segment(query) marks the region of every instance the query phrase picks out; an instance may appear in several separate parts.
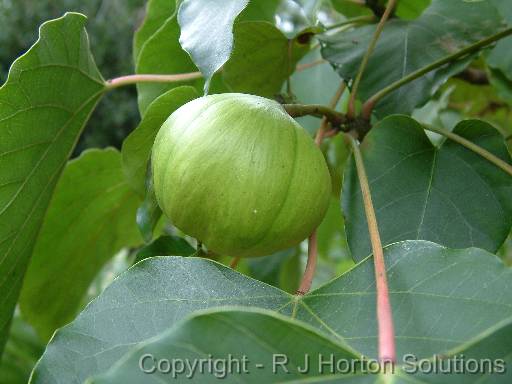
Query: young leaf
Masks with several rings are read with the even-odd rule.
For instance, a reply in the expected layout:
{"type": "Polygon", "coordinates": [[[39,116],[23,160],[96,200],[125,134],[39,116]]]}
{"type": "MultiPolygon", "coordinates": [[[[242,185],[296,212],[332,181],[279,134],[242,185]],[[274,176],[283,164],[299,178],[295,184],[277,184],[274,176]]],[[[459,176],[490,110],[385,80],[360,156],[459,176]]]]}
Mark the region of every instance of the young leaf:
{"type": "Polygon", "coordinates": [[[295,39],[291,41],[291,55],[289,59],[289,41],[281,31],[268,22],[247,21],[236,24],[234,30],[235,44],[231,59],[224,65],[223,74],[224,82],[232,91],[253,94],[271,98],[280,92],[283,83],[286,79],[295,69],[295,65],[307,51],[309,47],[300,43],[295,39]]]}
{"type": "Polygon", "coordinates": [[[122,148],[122,157],[124,170],[128,183],[143,197],[145,193],[145,188],[146,172],[151,151],[155,137],[161,126],[170,115],[177,109],[184,104],[199,96],[198,92],[192,87],[188,86],[182,86],[171,90],[158,97],[149,106],[146,113],[138,127],[124,140],[122,148]]]}
{"type": "Polygon", "coordinates": [[[105,90],[105,83],[96,66],[89,50],[88,38],[84,26],[87,19],[81,14],[69,13],[61,18],[44,23],[41,27],[39,39],[26,54],[17,59],[11,68],[7,82],[0,89],[0,187],[0,269],[0,352],[3,348],[9,324],[33,247],[59,176],[89,116],[105,90]]]}
{"type": "Polygon", "coordinates": [[[143,238],[146,243],[150,243],[153,238],[153,233],[162,215],[162,211],[157,201],[152,180],[151,173],[148,171],[146,195],[142,203],[137,210],[136,217],[136,223],[143,238]]]}
{"type": "MultiPolygon", "coordinates": [[[[423,67],[462,48],[497,32],[503,27],[502,19],[494,7],[487,1],[470,2],[461,0],[433,0],[431,4],[418,19],[407,21],[396,19],[388,21],[374,51],[371,56],[359,89],[360,99],[365,100],[386,86],[423,67]]],[[[431,72],[391,93],[380,101],[374,110],[379,117],[395,113],[410,113],[416,107],[424,104],[433,93],[445,82],[447,78],[460,71],[469,63],[470,58],[466,58],[431,72]]],[[[342,32],[332,36],[324,36],[322,54],[335,68],[343,79],[350,81],[355,77],[360,63],[374,32],[375,26],[365,26],[350,32],[342,32]]]]}
{"type": "MultiPolygon", "coordinates": [[[[197,68],[191,60],[188,54],[183,50],[178,41],[180,30],[177,20],[177,13],[175,9],[175,0],[149,0],[146,19],[143,25],[135,34],[134,47],[136,58],[135,65],[136,73],[143,74],[175,74],[196,72],[197,68]]],[[[159,96],[172,89],[185,83],[190,84],[200,91],[204,80],[200,79],[193,81],[166,83],[149,83],[137,85],[139,108],[141,115],[145,115],[146,111],[151,103],[159,96]]]]}
{"type": "MultiPolygon", "coordinates": [[[[458,144],[448,140],[438,149],[432,145],[421,126],[413,119],[403,116],[390,116],[372,129],[363,142],[362,148],[383,245],[402,240],[419,239],[434,241],[450,247],[463,248],[474,246],[495,253],[510,232],[512,222],[512,177],[486,159],[458,144]]],[[[366,222],[355,166],[352,161],[345,173],[342,201],[347,238],[354,260],[360,260],[368,255],[371,251],[366,222]]],[[[507,162],[511,161],[502,135],[486,122],[475,120],[466,120],[457,125],[454,132],[482,147],[507,162]]]]}
{"type": "MultiPolygon", "coordinates": [[[[371,359],[376,357],[377,336],[374,269],[371,257],[364,260],[347,273],[303,297],[294,296],[239,274],[228,268],[209,260],[193,258],[159,257],[144,260],[121,276],[82,312],[75,321],[57,332],[35,369],[31,383],[71,384],[81,383],[89,376],[103,373],[133,347],[161,333],[195,311],[220,306],[241,305],[271,310],[296,318],[312,325],[333,340],[337,340],[371,359]]],[[[394,244],[385,249],[388,280],[396,330],[397,351],[400,360],[407,352],[423,358],[463,347],[471,341],[492,333],[502,322],[512,318],[512,297],[506,294],[512,288],[512,271],[496,257],[480,249],[452,250],[426,241],[407,241],[394,244]]],[[[206,333],[197,333],[204,338],[206,333]]]]}
{"type": "MultiPolygon", "coordinates": [[[[170,379],[172,374],[155,373],[150,375],[139,369],[139,359],[145,354],[152,354],[156,356],[172,356],[172,358],[194,361],[211,355],[216,359],[241,359],[245,356],[247,360],[246,372],[234,369],[233,373],[211,372],[193,374],[193,383],[213,382],[220,379],[224,382],[233,383],[280,383],[303,379],[314,380],[319,383],[322,376],[332,376],[331,371],[319,363],[324,355],[327,361],[332,355],[336,360],[355,360],[360,356],[335,340],[330,340],[320,335],[315,330],[300,323],[268,311],[256,310],[234,310],[210,311],[196,315],[163,333],[153,340],[132,351],[118,364],[101,377],[86,381],[90,384],[108,384],[163,383],[170,379]],[[287,359],[286,369],[272,363],[278,355],[287,359]],[[305,355],[310,357],[309,371],[300,373],[300,367],[304,368],[305,355]]],[[[146,359],[145,369],[150,370],[154,364],[150,359],[146,359]]],[[[186,380],[185,375],[177,374],[178,379],[186,380]]]]}
{"type": "Polygon", "coordinates": [[[33,252],[32,259],[25,278],[20,298],[20,304],[23,316],[38,332],[43,338],[48,339],[56,329],[74,318],[91,283],[104,264],[118,251],[123,247],[136,245],[142,242],[134,222],[135,212],[140,200],[128,186],[124,178],[121,166],[121,157],[118,151],[113,149],[85,151],[79,158],[68,163],[57,185],[33,252]]]}
{"type": "Polygon", "coordinates": [[[181,4],[178,14],[178,22],[181,28],[181,34],[179,40],[184,50],[188,52],[197,66],[201,71],[206,79],[205,87],[208,87],[210,80],[216,71],[218,71],[230,56],[233,45],[233,23],[237,17],[247,5],[250,0],[225,0],[221,2],[215,1],[189,0],[184,0],[181,4]]]}

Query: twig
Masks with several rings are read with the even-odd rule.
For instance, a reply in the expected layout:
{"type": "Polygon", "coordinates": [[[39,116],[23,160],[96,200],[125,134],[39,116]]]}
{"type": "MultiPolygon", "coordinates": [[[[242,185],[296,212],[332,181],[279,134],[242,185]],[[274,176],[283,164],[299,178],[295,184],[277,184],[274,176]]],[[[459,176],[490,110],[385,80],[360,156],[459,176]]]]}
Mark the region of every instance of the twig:
{"type": "Polygon", "coordinates": [[[330,108],[326,106],[314,104],[283,104],[282,106],[289,115],[293,117],[299,117],[303,116],[310,115],[318,117],[325,117],[332,126],[344,130],[343,124],[347,123],[347,119],[345,115],[330,108]]]}
{"type": "Polygon", "coordinates": [[[475,51],[507,36],[512,35],[512,26],[502,31],[470,45],[452,54],[446,56],[436,61],[413,72],[397,81],[394,82],[377,92],[367,100],[363,106],[362,115],[364,118],[369,119],[376,103],[389,93],[414,80],[435,69],[475,51]]]}
{"type": "Polygon", "coordinates": [[[116,78],[107,81],[106,84],[107,89],[113,89],[127,85],[139,83],[164,83],[186,81],[201,78],[202,76],[201,72],[190,72],[192,73],[174,74],[165,75],[153,74],[141,74],[129,75],[116,78]]]}
{"type": "Polygon", "coordinates": [[[481,156],[512,176],[512,166],[483,148],[468,140],[452,132],[445,129],[429,126],[424,126],[424,129],[440,134],[460,144],[481,156]]]}
{"type": "Polygon", "coordinates": [[[351,90],[351,95],[349,101],[347,115],[352,119],[355,115],[355,102],[360,82],[367,65],[370,57],[375,47],[384,27],[385,23],[387,20],[396,3],[397,0],[389,0],[387,4],[386,8],[377,26],[358,70],[353,86],[351,90]]]}
{"type": "Polygon", "coordinates": [[[328,62],[324,59],[319,59],[308,63],[298,64],[296,67],[296,71],[299,72],[303,71],[316,66],[328,62]]]}
{"type": "Polygon", "coordinates": [[[387,363],[394,363],[396,359],[394,328],[386,274],[386,270],[383,252],[376,216],[371,197],[370,188],[358,142],[350,135],[350,139],[352,147],[361,189],[373,254],[376,283],[377,305],[378,339],[378,353],[379,359],[384,365],[387,363]]]}

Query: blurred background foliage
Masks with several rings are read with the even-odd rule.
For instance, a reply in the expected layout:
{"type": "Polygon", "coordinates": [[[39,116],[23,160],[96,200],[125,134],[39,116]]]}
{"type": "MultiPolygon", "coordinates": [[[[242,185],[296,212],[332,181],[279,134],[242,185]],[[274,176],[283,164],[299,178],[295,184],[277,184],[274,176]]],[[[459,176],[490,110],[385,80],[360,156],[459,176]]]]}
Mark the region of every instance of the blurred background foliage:
{"type": "MultiPolygon", "coordinates": [[[[144,0],[32,0],[0,0],[0,84],[4,84],[10,66],[15,59],[22,54],[35,42],[39,25],[45,21],[62,16],[65,12],[72,11],[83,13],[89,17],[87,28],[94,57],[101,72],[106,79],[116,76],[133,73],[132,48],[133,33],[143,19],[145,4],[144,0]]],[[[86,148],[113,146],[119,148],[123,139],[137,125],[139,121],[135,87],[126,87],[106,95],[92,116],[75,150],[75,156],[86,148]]]]}

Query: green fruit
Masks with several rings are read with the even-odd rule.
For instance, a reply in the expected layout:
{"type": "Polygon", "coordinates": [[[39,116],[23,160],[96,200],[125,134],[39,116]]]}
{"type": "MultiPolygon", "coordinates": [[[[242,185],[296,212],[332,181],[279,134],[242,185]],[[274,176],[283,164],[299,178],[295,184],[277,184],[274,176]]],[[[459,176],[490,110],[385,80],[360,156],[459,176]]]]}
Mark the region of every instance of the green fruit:
{"type": "Polygon", "coordinates": [[[331,192],[330,176],[323,155],[303,128],[291,118],[277,102],[257,96],[242,94],[218,94],[195,99],[175,111],[162,126],[156,138],[152,155],[152,167],[155,192],[159,205],[175,226],[205,244],[210,250],[223,255],[244,257],[266,255],[297,244],[308,236],[320,223],[326,212],[331,192]]]}

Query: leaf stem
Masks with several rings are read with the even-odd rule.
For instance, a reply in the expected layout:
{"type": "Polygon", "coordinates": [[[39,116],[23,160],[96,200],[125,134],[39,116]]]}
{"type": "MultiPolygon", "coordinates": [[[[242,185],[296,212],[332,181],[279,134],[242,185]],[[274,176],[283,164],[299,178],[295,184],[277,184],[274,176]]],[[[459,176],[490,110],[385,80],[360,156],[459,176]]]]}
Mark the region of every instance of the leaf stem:
{"type": "Polygon", "coordinates": [[[348,106],[348,116],[352,118],[355,116],[355,102],[358,90],[358,88],[364,72],[367,66],[370,57],[373,52],[379,38],[386,22],[396,4],[396,0],[389,0],[378,24],[373,35],[369,45],[364,56],[362,60],[359,68],[352,88],[348,106]]]}
{"type": "Polygon", "coordinates": [[[202,76],[201,72],[190,72],[192,73],[172,74],[167,75],[157,74],[138,74],[123,76],[109,80],[106,83],[107,89],[113,89],[127,85],[130,85],[138,83],[167,83],[178,82],[196,79],[201,78],[202,76]]]}
{"type": "Polygon", "coordinates": [[[315,104],[283,104],[282,106],[289,115],[293,117],[299,117],[303,116],[310,115],[318,117],[325,117],[332,126],[340,129],[345,130],[343,126],[347,121],[347,119],[345,115],[327,106],[315,104]]]}
{"type": "Polygon", "coordinates": [[[446,56],[434,62],[415,71],[383,88],[368,99],[363,106],[362,115],[364,118],[369,119],[375,105],[379,101],[385,96],[404,85],[418,78],[435,69],[475,51],[507,36],[512,35],[512,27],[511,27],[467,46],[452,54],[446,56]]]}
{"type": "Polygon", "coordinates": [[[437,133],[446,137],[460,144],[474,152],[478,154],[512,176],[512,165],[509,164],[488,151],[463,137],[445,129],[429,126],[423,126],[424,129],[437,133]]]}
{"type": "Polygon", "coordinates": [[[363,15],[365,16],[360,16],[348,19],[338,23],[330,25],[324,28],[327,32],[328,31],[342,27],[347,25],[358,24],[370,23],[375,21],[376,19],[374,15],[363,15]]]}
{"type": "Polygon", "coordinates": [[[352,147],[361,189],[373,254],[376,283],[377,305],[378,339],[378,353],[379,359],[383,364],[394,363],[396,359],[394,328],[386,274],[386,270],[382,246],[375,212],[372,201],[369,184],[358,142],[355,138],[349,135],[352,147]]]}

